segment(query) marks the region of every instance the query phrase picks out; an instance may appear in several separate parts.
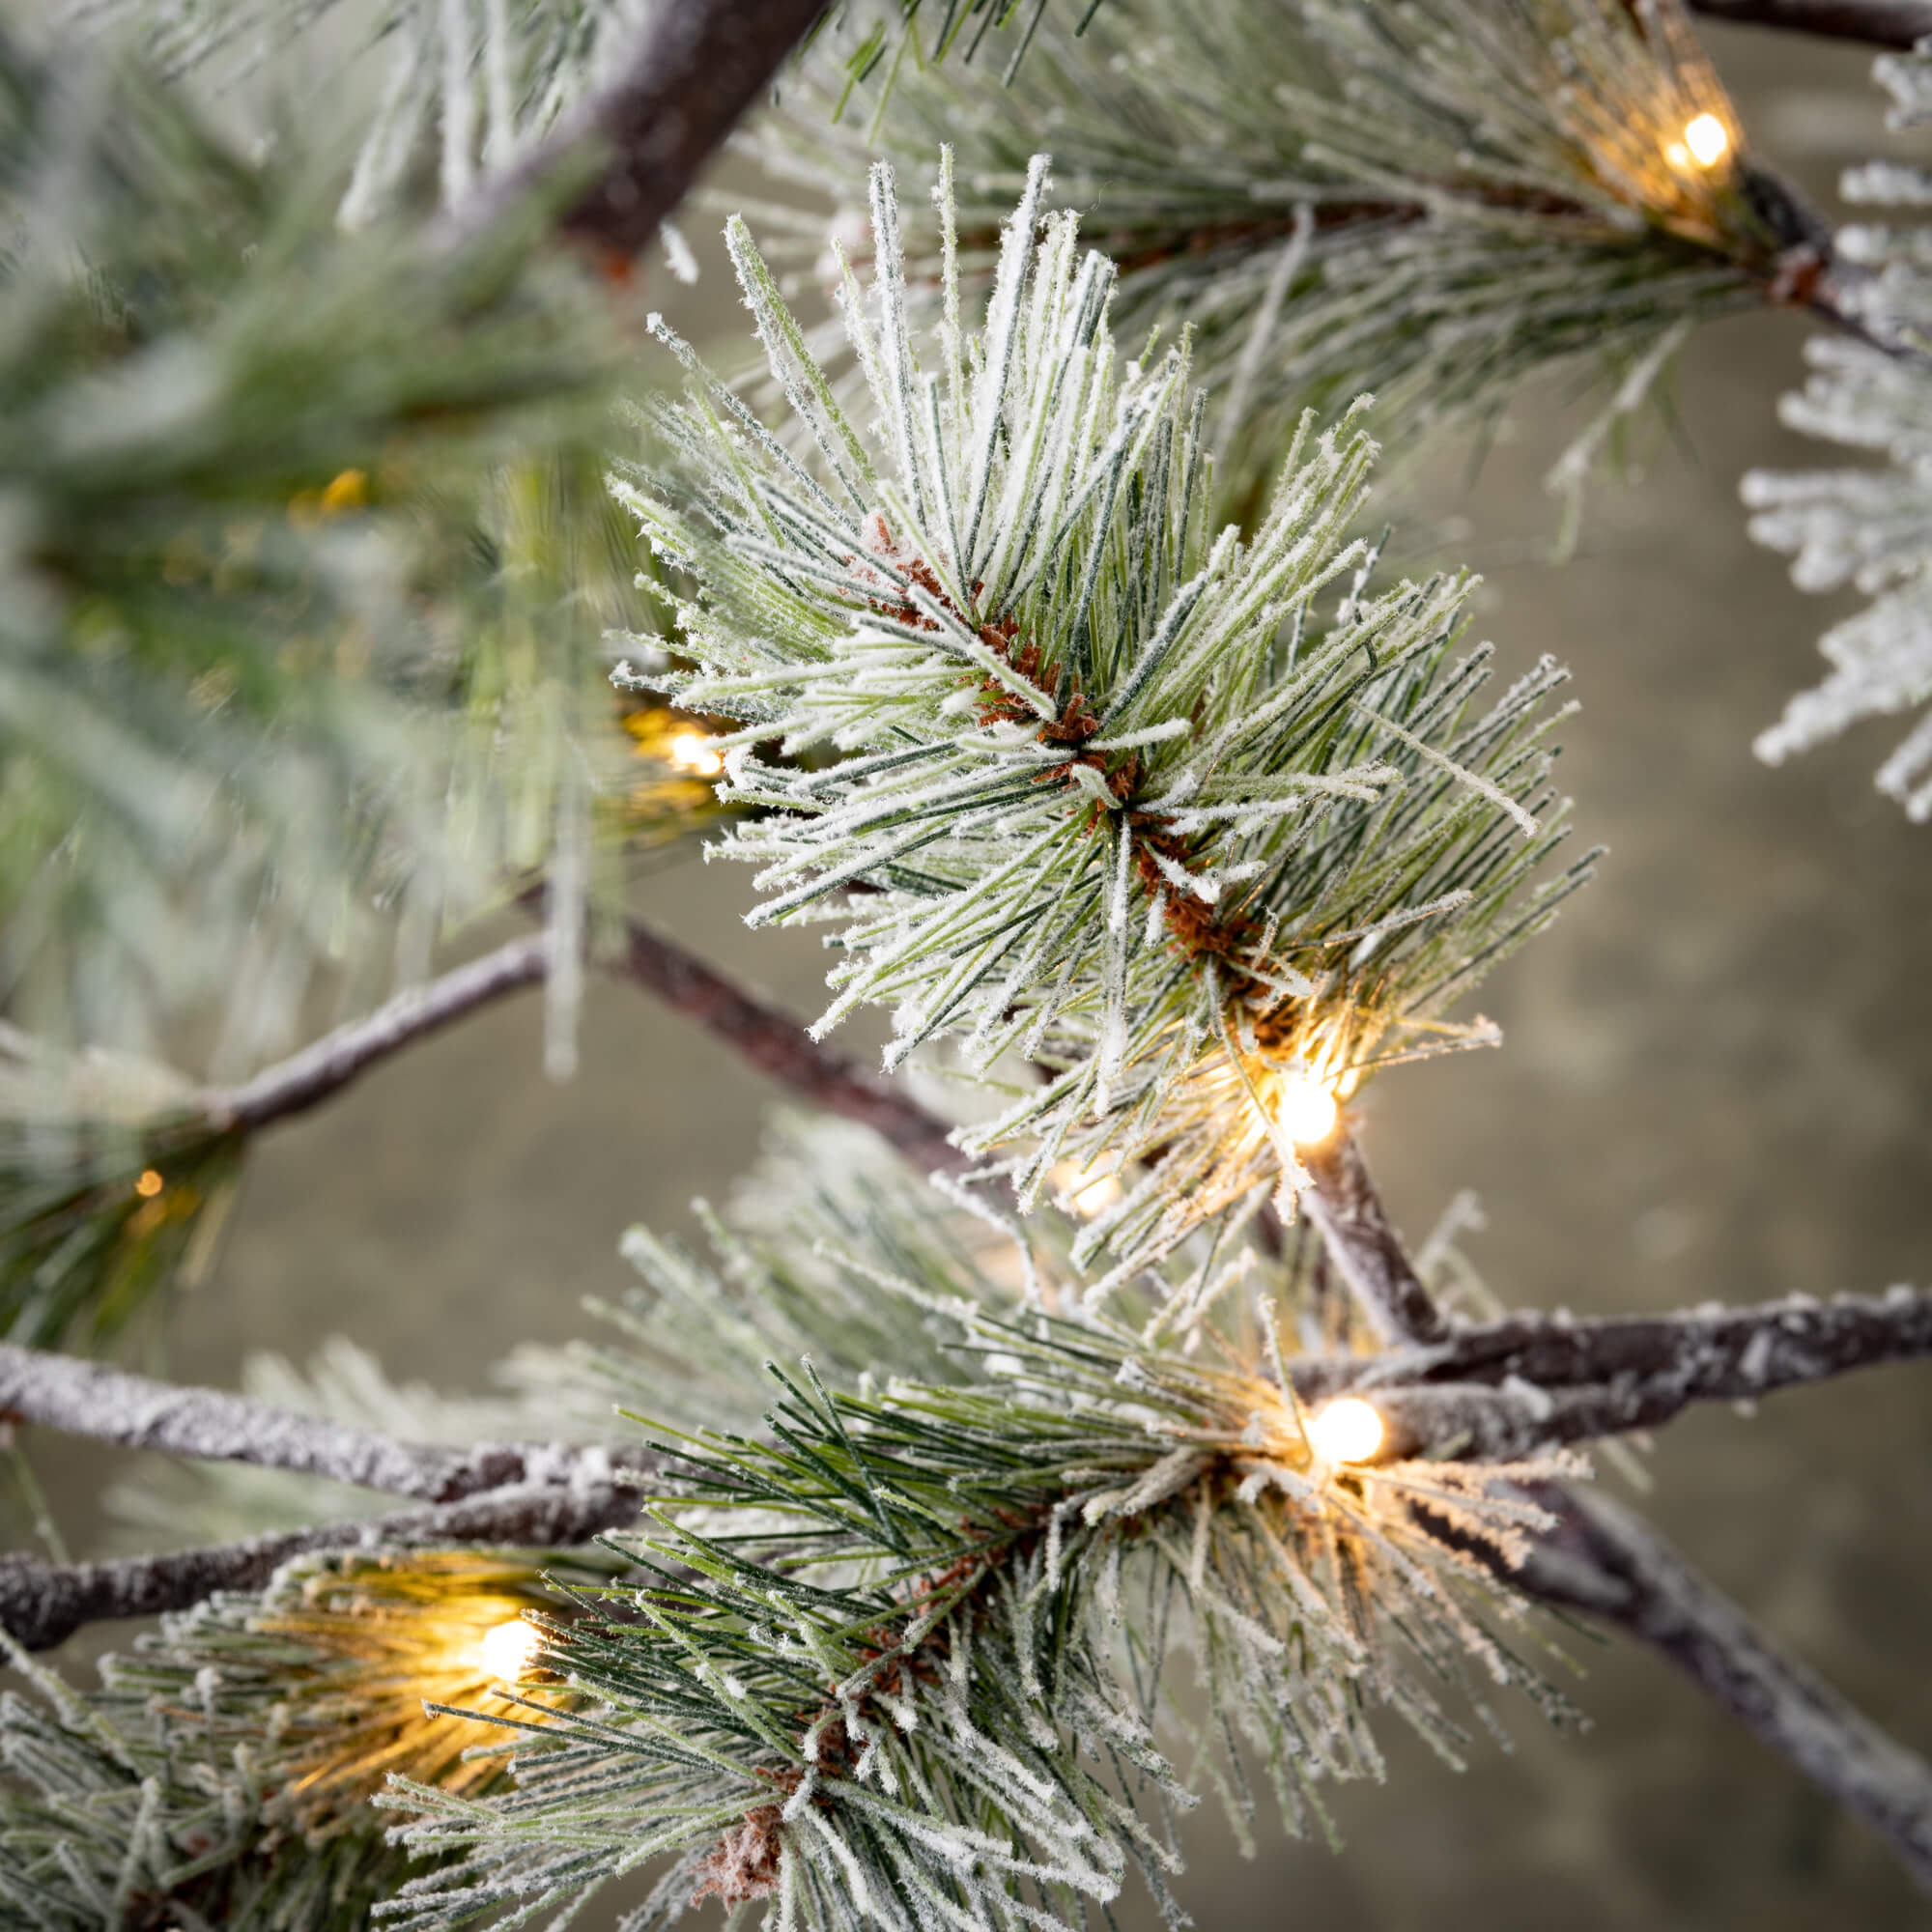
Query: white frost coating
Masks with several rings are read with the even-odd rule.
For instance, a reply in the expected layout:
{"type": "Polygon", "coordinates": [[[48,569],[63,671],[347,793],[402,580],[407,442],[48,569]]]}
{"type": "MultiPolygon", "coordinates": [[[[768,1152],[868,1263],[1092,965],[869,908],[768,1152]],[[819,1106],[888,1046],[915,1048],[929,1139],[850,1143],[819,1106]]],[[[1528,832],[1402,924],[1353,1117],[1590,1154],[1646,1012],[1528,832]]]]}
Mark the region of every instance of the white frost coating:
{"type": "MultiPolygon", "coordinates": [[[[1791,557],[1793,582],[1809,592],[1854,587],[1871,600],[1865,610],[1828,630],[1819,646],[1832,669],[1817,686],[1792,696],[1781,719],[1754,740],[1756,755],[1773,765],[1836,736],[1863,719],[1906,713],[1932,702],[1932,362],[1917,348],[1894,355],[1866,342],[1816,339],[1805,346],[1811,373],[1803,391],[1784,398],[1782,419],[1806,434],[1888,458],[1888,467],[1747,474],[1741,487],[1754,539],[1791,557]]],[[[1871,281],[1856,292],[1861,319],[1885,343],[1919,342],[1932,323],[1932,229],[1864,226],[1842,231],[1843,253],[1874,269],[1871,281]]],[[[1875,783],[1917,822],[1932,822],[1932,712],[1881,763],[1875,783]]],[[[1918,169],[1874,161],[1846,175],[1847,199],[1918,206],[1932,203],[1932,179],[1918,169]]],[[[1922,120],[1932,99],[1932,61],[1918,53],[1878,61],[1876,77],[1895,95],[1894,124],[1922,120]]]]}
{"type": "Polygon", "coordinates": [[[845,274],[839,298],[872,406],[864,423],[818,368],[742,222],[730,226],[731,254],[781,393],[802,433],[781,440],[673,342],[692,379],[686,400],[654,412],[683,467],[622,491],[646,538],[686,552],[704,595],[681,613],[683,671],[667,663],[658,685],[688,707],[741,721],[721,798],[757,808],[713,849],[757,864],[755,924],[832,919],[851,887],[816,1038],[867,1003],[895,1014],[888,1066],[948,1033],[964,1037],[974,1068],[1017,1050],[1051,1075],[960,1135],[967,1153],[993,1152],[1028,1209],[1055,1161],[1116,1167],[1159,1150],[1157,1168],[1082,1233],[1130,1276],[1261,1186],[1306,1179],[1271,1117],[1274,1083],[1295,1062],[1344,1072],[1477,1039],[1443,1009],[1492,958],[1545,923],[1588,861],[1537,898],[1517,895],[1553,842],[1545,665],[1486,713],[1475,709],[1490,654],[1455,657],[1465,578],[1371,587],[1377,547],[1351,539],[1375,453],[1356,405],[1325,431],[1303,425],[1281,489],[1252,533],[1211,526],[1203,412],[1181,347],[1117,359],[1106,320],[1115,267],[1079,247],[1070,216],[1037,217],[1046,162],[1037,156],[1020,208],[1002,224],[1001,266],[976,329],[954,279],[917,307],[891,170],[873,171],[871,285],[845,274]],[[1316,628],[1307,613],[1333,584],[1349,621],[1316,628]],[[1333,944],[1375,933],[1374,960],[1333,944]],[[1490,836],[1506,819],[1533,840],[1490,836]]]}

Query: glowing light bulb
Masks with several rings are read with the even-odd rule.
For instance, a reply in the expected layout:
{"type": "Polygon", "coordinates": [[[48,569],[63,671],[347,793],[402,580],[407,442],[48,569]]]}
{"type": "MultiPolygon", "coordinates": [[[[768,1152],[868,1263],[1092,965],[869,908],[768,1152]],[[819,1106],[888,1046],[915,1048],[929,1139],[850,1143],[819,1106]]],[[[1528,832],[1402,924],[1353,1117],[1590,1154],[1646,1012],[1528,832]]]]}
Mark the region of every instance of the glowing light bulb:
{"type": "Polygon", "coordinates": [[[535,1655],[542,1642],[542,1634],[533,1626],[519,1617],[495,1627],[485,1634],[479,1645],[479,1658],[485,1672],[493,1679],[513,1685],[528,1673],[535,1655]]]}
{"type": "Polygon", "coordinates": [[[1116,1174],[1092,1167],[1083,1169],[1070,1160],[1055,1164],[1049,1175],[1059,1191],[1068,1197],[1075,1211],[1083,1218],[1093,1219],[1121,1199],[1123,1189],[1116,1174]]]}
{"type": "Polygon", "coordinates": [[[1698,115],[1688,124],[1684,131],[1684,143],[1691,157],[1702,167],[1710,168],[1725,154],[1729,146],[1729,135],[1723,124],[1716,115],[1707,112],[1698,115]]]}
{"type": "Polygon", "coordinates": [[[1343,1397],[1330,1402],[1315,1412],[1307,1424],[1307,1435],[1318,1456],[1328,1463],[1361,1463],[1373,1458],[1383,1444],[1385,1429],[1381,1415],[1371,1404],[1357,1397],[1343,1397]]]}
{"type": "Polygon", "coordinates": [[[1276,1116],[1281,1128],[1296,1145],[1313,1146],[1326,1139],[1337,1123],[1339,1110],[1335,1095],[1330,1088],[1308,1073],[1295,1072],[1284,1076],[1279,1083],[1276,1098],[1276,1116]]]}
{"type": "Polygon", "coordinates": [[[151,1168],[143,1171],[134,1183],[135,1191],[142,1199],[153,1199],[162,1191],[164,1184],[163,1178],[159,1172],[151,1168]]]}
{"type": "Polygon", "coordinates": [[[703,735],[696,732],[682,732],[671,738],[670,747],[671,761],[680,768],[706,777],[715,777],[724,771],[724,757],[712,749],[703,735]]]}

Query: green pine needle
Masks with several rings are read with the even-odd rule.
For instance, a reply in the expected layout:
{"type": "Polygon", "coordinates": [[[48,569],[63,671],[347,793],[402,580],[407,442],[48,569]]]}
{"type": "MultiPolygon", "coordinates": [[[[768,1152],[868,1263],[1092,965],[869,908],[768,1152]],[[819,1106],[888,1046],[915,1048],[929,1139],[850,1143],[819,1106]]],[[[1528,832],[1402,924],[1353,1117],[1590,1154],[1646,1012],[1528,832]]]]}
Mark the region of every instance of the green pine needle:
{"type": "MultiPolygon", "coordinates": [[[[1565,806],[1550,789],[1547,696],[1564,676],[1548,659],[1485,709],[1488,647],[1458,655],[1464,577],[1369,589],[1375,552],[1353,540],[1374,451],[1357,406],[1320,435],[1304,420],[1252,540],[1209,522],[1213,467],[1183,346],[1118,364],[1107,321],[1113,265],[1078,248],[1071,215],[1045,217],[1043,156],[1009,224],[983,323],[967,334],[950,268],[915,348],[891,170],[874,172],[876,270],[868,292],[845,270],[840,306],[879,420],[870,434],[839,405],[740,222],[728,234],[761,339],[793,408],[795,450],[668,337],[693,372],[686,402],[654,412],[663,455],[616,483],[654,547],[697,584],[674,646],[699,668],[646,676],[685,704],[736,719],[721,798],[764,809],[716,848],[761,867],[754,923],[832,920],[840,961],[820,1033],[865,1002],[895,1009],[888,1065],[950,1037],[979,1072],[1032,1061],[1008,1111],[961,1135],[968,1149],[1016,1148],[1007,1163],[1026,1208],[1064,1160],[1089,1172],[1146,1159],[1149,1170],[1089,1235],[1119,1258],[1100,1294],[1256,1189],[1303,1179],[1279,1109],[1290,1088],[1313,1080],[1344,1095],[1380,1065],[1494,1037],[1443,1015],[1496,959],[1547,922],[1590,862],[1537,887],[1531,880],[1560,838],[1565,806]]],[[[951,171],[942,171],[940,220],[952,232],[951,171]]]]}

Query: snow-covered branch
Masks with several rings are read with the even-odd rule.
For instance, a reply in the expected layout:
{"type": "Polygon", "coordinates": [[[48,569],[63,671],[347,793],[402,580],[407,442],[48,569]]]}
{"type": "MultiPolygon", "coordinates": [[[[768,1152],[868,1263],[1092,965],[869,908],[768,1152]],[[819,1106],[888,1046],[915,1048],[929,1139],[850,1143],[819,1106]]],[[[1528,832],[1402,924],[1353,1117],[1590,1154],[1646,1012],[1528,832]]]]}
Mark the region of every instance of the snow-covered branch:
{"type": "Polygon", "coordinates": [[[1736,1605],[1694,1571],[1654,1532],[1604,1498],[1566,1492],[1537,1498],[1559,1506],[1562,1522],[1536,1545],[1525,1566],[1510,1574],[1513,1581],[1543,1601],[1624,1628],[1686,1671],[1718,1703],[1889,1840],[1920,1889],[1932,1894],[1932,1766],[1889,1738],[1804,1664],[1786,1655],[1736,1605]]]}
{"type": "MultiPolygon", "coordinates": [[[[722,974],[670,938],[634,920],[610,968],[650,990],[802,1099],[870,1127],[923,1170],[960,1171],[967,1159],[948,1141],[949,1126],[878,1078],[853,1057],[814,1042],[796,1018],[722,974]]],[[[305,1111],[329,1098],[372,1065],[505,995],[543,981],[548,969],[549,940],[540,934],[520,938],[399,996],[368,1017],[348,1023],[234,1089],[209,1091],[196,1096],[196,1108],[216,1131],[254,1130],[305,1111]]]]}
{"type": "Polygon", "coordinates": [[[725,977],[668,938],[634,920],[628,926],[621,970],[799,1097],[873,1129],[921,1171],[963,1172],[968,1158],[950,1142],[948,1124],[867,1070],[856,1058],[812,1040],[799,1021],[725,977]]]}
{"type": "Polygon", "coordinates": [[[249,1130],[298,1114],[330,1097],[370,1065],[509,993],[542,981],[547,972],[548,941],[541,935],[516,939],[424,984],[407,990],[365,1018],[350,1022],[234,1089],[210,1092],[199,1096],[199,1105],[214,1128],[249,1130]]]}
{"type": "Polygon", "coordinates": [[[223,1391],[179,1386],[58,1353],[0,1343],[0,1414],[119,1446],[294,1471],[439,1504],[514,1486],[572,1484],[588,1468],[601,1481],[617,1465],[636,1470],[655,1466],[655,1456],[533,1443],[487,1442],[461,1449],[410,1442],[223,1391]]]}
{"type": "MultiPolygon", "coordinates": [[[[1647,1529],[1611,1505],[1559,1484],[1536,1485],[1533,1500],[1556,1516],[1556,1525],[1534,1541],[1526,1561],[1507,1572],[1511,1584],[1542,1602],[1621,1628],[1673,1662],[1765,1743],[1889,1838],[1919,1888],[1932,1892],[1932,1768],[1880,1731],[1800,1662],[1786,1657],[1747,1617],[1647,1529]]],[[[1559,1340],[1565,1324],[1549,1318],[1515,1318],[1426,1352],[1446,1365],[1462,1340],[1470,1342],[1469,1367],[1509,1378],[1512,1362],[1562,1377],[1590,1361],[1614,1373],[1618,1362],[1669,1382],[1672,1369],[1698,1361],[1716,1389],[1749,1369],[1756,1390],[1808,1378],[1798,1366],[1831,1357],[1861,1334],[1870,1352],[1837,1362],[1840,1368],[1923,1350],[1928,1298],[1921,1294],[1825,1307],[1788,1302],[1764,1310],[1650,1321],[1572,1324],[1580,1343],[1559,1340]]],[[[1357,1158],[1335,1192],[1351,1202],[1351,1212],[1330,1212],[1321,1229],[1343,1277],[1359,1297],[1367,1285],[1395,1280],[1404,1293],[1364,1304],[1379,1328],[1393,1307],[1410,1309],[1418,1341],[1440,1331],[1442,1318],[1408,1262],[1357,1158]]],[[[1519,1402],[1550,1404],[1544,1440],[1562,1402],[1602,1388],[1543,1390],[1524,1380],[1519,1402]]],[[[1334,1169],[1347,1157],[1346,1141],[1322,1164],[1334,1169]]]]}
{"type": "MultiPolygon", "coordinates": [[[[1559,1316],[1525,1315],[1451,1335],[1444,1343],[1377,1357],[1367,1371],[1349,1362],[1298,1364],[1293,1378],[1304,1400],[1371,1385],[1390,1426],[1390,1449],[1397,1454],[1427,1448],[1478,1460],[1513,1461],[1544,1448],[1660,1425],[1695,1401],[1744,1401],[1862,1367],[1932,1353],[1932,1293],[1900,1287],[1880,1297],[1842,1296],[1825,1303],[1799,1296],[1755,1307],[1661,1317],[1579,1321],[1559,1316]]],[[[1371,1192],[1357,1211],[1382,1237],[1372,1244],[1348,1230],[1350,1260],[1358,1271],[1369,1258],[1393,1273],[1402,1259],[1371,1192]]]]}
{"type": "Polygon", "coordinates": [[[586,1451],[577,1460],[573,1481],[513,1484],[432,1508],[259,1536],[235,1543],[156,1555],[67,1566],[17,1556],[0,1556],[0,1625],[27,1650],[51,1648],[90,1622],[185,1609],[220,1592],[260,1588],[281,1565],[298,1555],[328,1550],[497,1547],[551,1550],[578,1546],[635,1520],[639,1495],[597,1451],[586,1451]]]}
{"type": "Polygon", "coordinates": [[[1322,1235],[1328,1256],[1379,1336],[1390,1345],[1406,1341],[1426,1344],[1438,1342],[1450,1335],[1449,1324],[1414,1268],[1387,1216],[1357,1145],[1345,1131],[1303,1155],[1315,1184],[1301,1199],[1300,1206],[1322,1235]]]}

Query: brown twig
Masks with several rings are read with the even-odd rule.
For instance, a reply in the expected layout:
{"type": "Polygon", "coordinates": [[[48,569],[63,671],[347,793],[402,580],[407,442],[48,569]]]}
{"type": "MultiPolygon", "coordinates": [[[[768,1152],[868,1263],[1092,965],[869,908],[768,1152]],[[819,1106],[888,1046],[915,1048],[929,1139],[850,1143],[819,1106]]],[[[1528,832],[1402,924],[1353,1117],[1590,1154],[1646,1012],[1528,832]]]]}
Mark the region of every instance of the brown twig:
{"type": "Polygon", "coordinates": [[[631,61],[613,83],[578,104],[544,144],[444,218],[437,240],[449,246],[491,230],[534,195],[569,193],[559,223],[562,232],[611,257],[626,260],[649,243],[732,128],[772,82],[788,56],[824,10],[824,0],[664,0],[652,9],[631,61]]]}
{"type": "Polygon", "coordinates": [[[0,1625],[27,1650],[50,1649],[89,1622],[185,1609],[220,1592],[260,1588],[281,1565],[297,1556],[324,1550],[488,1547],[554,1549],[577,1546],[634,1521],[639,1508],[637,1491],[608,1474],[598,1479],[587,1457],[576,1482],[523,1484],[493,1490],[433,1508],[260,1536],[239,1542],[159,1555],[74,1565],[50,1564],[20,1556],[0,1556],[0,1625]]]}
{"type": "Polygon", "coordinates": [[[963,1172],[970,1162],[948,1139],[948,1125],[841,1052],[814,1042],[796,1019],[736,983],[668,938],[634,921],[628,925],[622,970],[769,1076],[817,1105],[872,1128],[921,1171],[963,1172]]]}
{"type": "Polygon", "coordinates": [[[501,997],[543,980],[548,969],[548,939],[536,936],[515,940],[402,994],[367,1017],[349,1023],[234,1089],[208,1091],[197,1097],[197,1106],[216,1130],[251,1130],[306,1111],[336,1094],[371,1065],[501,997]]]}
{"type": "MultiPolygon", "coordinates": [[[[847,1055],[813,1041],[798,1020],[640,922],[632,921],[611,970],[644,986],[801,1098],[871,1127],[922,1170],[964,1171],[968,1159],[948,1141],[949,1126],[847,1055]]],[[[209,1091],[197,1096],[196,1108],[216,1131],[255,1130],[301,1113],[329,1098],[370,1066],[509,993],[539,983],[548,972],[549,941],[541,934],[516,940],[400,996],[365,1019],[353,1021],[235,1089],[209,1091]]]]}
{"type": "Polygon", "coordinates": [[[1863,1367],[1932,1353],[1932,1293],[1899,1288],[1881,1297],[1839,1297],[1826,1304],[1802,1297],[1714,1313],[1586,1321],[1531,1314],[1451,1334],[1443,1343],[1371,1357],[1296,1362],[1292,1371],[1298,1394],[1308,1402],[1349,1389],[1373,1394],[1389,1427],[1388,1454],[1452,1454],[1464,1460],[1512,1461],[1560,1443],[1587,1440],[1663,1424],[1695,1401],[1753,1401],[1781,1388],[1819,1380],[1863,1367]]]}
{"type": "Polygon", "coordinates": [[[1328,1255],[1380,1339],[1386,1344],[1441,1342],[1450,1334],[1449,1323],[1416,1273],[1387,1217],[1358,1148],[1350,1135],[1342,1131],[1303,1156],[1316,1186],[1302,1195],[1299,1203],[1322,1236],[1328,1255]]]}
{"type": "Polygon", "coordinates": [[[1782,1653],[1743,1610],[1699,1576],[1656,1532],[1603,1498],[1560,1492],[1561,1527],[1536,1545],[1528,1562],[1509,1579],[1544,1601],[1623,1628],[1682,1668],[1707,1694],[1888,1840],[1920,1889],[1932,1894],[1932,1767],[1888,1736],[1804,1664],[1782,1653]]]}
{"type": "Polygon", "coordinates": [[[1932,5],[1923,0],[1688,0],[1691,12],[1719,20],[1807,34],[1900,50],[1910,49],[1918,40],[1932,34],[1932,5]]]}
{"type": "MultiPolygon", "coordinates": [[[[1581,1611],[1631,1634],[1672,1662],[1764,1742],[1887,1837],[1919,1887],[1932,1893],[1932,1773],[1922,1760],[1889,1739],[1801,1664],[1783,1655],[1740,1608],[1690,1570],[1662,1541],[1622,1511],[1558,1484],[1537,1486],[1536,1498],[1558,1517],[1557,1527],[1536,1542],[1525,1564],[1505,1573],[1511,1585],[1555,1607],[1581,1611]]],[[[1366,1283],[1377,1299],[1362,1306],[1378,1327],[1406,1310],[1421,1342],[1439,1342],[1447,1324],[1398,1241],[1346,1136],[1314,1165],[1334,1168],[1351,1191],[1355,1210],[1320,1224],[1339,1272],[1360,1295],[1366,1283]]]]}

